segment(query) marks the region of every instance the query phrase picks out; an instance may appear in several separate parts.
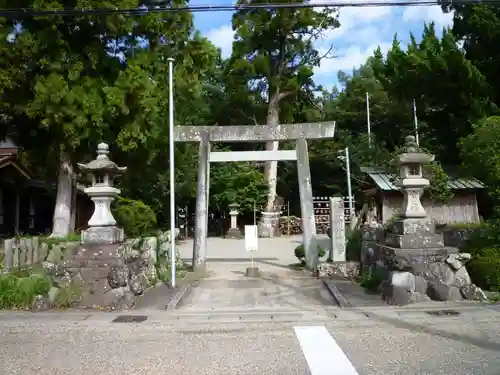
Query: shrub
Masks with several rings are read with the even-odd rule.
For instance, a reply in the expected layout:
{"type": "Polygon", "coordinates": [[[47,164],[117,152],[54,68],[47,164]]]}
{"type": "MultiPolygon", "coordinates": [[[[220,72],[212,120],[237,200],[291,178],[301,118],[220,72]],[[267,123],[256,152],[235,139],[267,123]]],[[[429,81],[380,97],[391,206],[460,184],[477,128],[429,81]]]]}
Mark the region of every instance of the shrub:
{"type": "MultiPolygon", "coordinates": [[[[305,264],[305,249],[303,243],[295,248],[294,253],[297,258],[300,262],[300,263],[305,264]]],[[[325,249],[319,245],[317,246],[318,258],[322,258],[326,253],[325,249]]]]}
{"type": "Polygon", "coordinates": [[[346,235],[346,261],[360,261],[361,257],[362,239],[361,229],[354,229],[352,230],[348,229],[346,235]]]}
{"type": "MultiPolygon", "coordinates": [[[[496,223],[486,223],[479,226],[474,230],[472,230],[467,239],[463,243],[460,248],[461,251],[469,253],[474,256],[480,256],[485,250],[489,253],[496,248],[500,249],[500,226],[496,223]]],[[[500,251],[498,254],[500,255],[500,251]]]]}
{"type": "Polygon", "coordinates": [[[382,281],[382,276],[380,272],[375,268],[373,268],[371,272],[366,271],[361,275],[360,284],[363,288],[365,288],[367,292],[373,293],[377,293],[380,285],[381,285],[382,281]]]}
{"type": "Polygon", "coordinates": [[[33,274],[27,277],[20,277],[10,274],[0,275],[0,308],[4,309],[17,308],[30,308],[35,296],[47,294],[51,286],[50,279],[44,275],[40,274],[33,274]]]}
{"type": "Polygon", "coordinates": [[[484,249],[481,255],[475,257],[468,262],[466,267],[473,283],[486,290],[493,291],[500,291],[500,257],[497,255],[500,254],[500,249],[494,248],[487,248],[489,249],[484,249]]]}
{"type": "Polygon", "coordinates": [[[124,229],[125,234],[129,237],[135,237],[151,235],[157,227],[156,215],[152,209],[141,201],[133,200],[121,197],[117,197],[119,198],[114,202],[112,210],[114,216],[119,226],[124,229]]]}

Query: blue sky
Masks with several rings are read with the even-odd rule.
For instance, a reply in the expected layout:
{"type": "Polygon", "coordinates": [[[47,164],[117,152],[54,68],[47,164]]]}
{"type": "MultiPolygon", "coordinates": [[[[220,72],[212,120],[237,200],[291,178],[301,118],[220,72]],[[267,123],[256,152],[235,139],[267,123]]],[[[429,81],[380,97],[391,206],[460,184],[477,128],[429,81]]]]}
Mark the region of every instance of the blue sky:
{"type": "MultiPolygon", "coordinates": [[[[329,47],[333,45],[332,53],[336,58],[324,60],[319,68],[315,70],[314,80],[328,88],[337,83],[337,71],[342,70],[348,72],[362,64],[378,45],[385,52],[389,49],[395,32],[403,43],[408,43],[410,31],[419,39],[423,29],[424,23],[434,21],[438,29],[452,24],[452,14],[444,14],[438,6],[420,6],[418,7],[362,7],[340,8],[339,12],[340,28],[325,33],[323,38],[317,45],[318,49],[327,51],[329,47]]],[[[209,12],[205,13],[195,13],[195,26],[216,45],[222,49],[223,55],[228,56],[231,52],[233,33],[231,29],[231,12],[209,12]]],[[[225,5],[233,3],[233,0],[192,0],[189,5],[225,5]]],[[[324,4],[327,0],[315,0],[324,4]]]]}

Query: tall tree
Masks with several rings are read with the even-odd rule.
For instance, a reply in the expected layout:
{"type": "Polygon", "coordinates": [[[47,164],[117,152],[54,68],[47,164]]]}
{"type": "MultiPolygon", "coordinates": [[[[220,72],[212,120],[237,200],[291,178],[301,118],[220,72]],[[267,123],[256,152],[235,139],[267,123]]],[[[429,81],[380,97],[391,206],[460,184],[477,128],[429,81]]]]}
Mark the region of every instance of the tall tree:
{"type": "MultiPolygon", "coordinates": [[[[157,138],[165,95],[154,76],[155,62],[161,53],[172,55],[184,45],[191,32],[192,22],[190,13],[177,12],[126,17],[119,14],[107,16],[102,15],[52,16],[40,17],[24,16],[19,19],[0,19],[0,109],[10,120],[11,129],[21,144],[48,151],[47,161],[57,175],[58,184],[52,236],[66,236],[70,229],[72,183],[74,179],[73,167],[75,160],[89,153],[89,143],[94,145],[101,140],[117,140],[118,146],[129,151],[142,147],[148,149],[157,138]],[[182,25],[176,30],[170,25],[182,25]],[[36,144],[42,138],[45,142],[36,144]]],[[[93,0],[82,3],[76,0],[29,0],[17,1],[7,0],[2,3],[3,8],[62,9],[103,8],[102,1],[93,0]]],[[[136,8],[142,4],[137,0],[109,0],[105,6],[112,8],[136,8]]],[[[172,7],[185,4],[184,0],[173,0],[172,7]]]]}
{"type": "MultiPolygon", "coordinates": [[[[312,80],[313,68],[319,65],[322,59],[328,56],[328,53],[318,51],[314,45],[323,32],[339,26],[334,9],[326,8],[320,11],[310,8],[297,8],[265,9],[242,9],[236,12],[233,17],[233,28],[236,32],[230,64],[230,73],[245,77],[250,86],[258,96],[265,100],[267,108],[265,121],[267,125],[274,126],[280,124],[280,105],[284,100],[295,98],[301,90],[306,90],[314,84],[312,80]]],[[[277,162],[269,162],[266,167],[266,177],[268,188],[267,211],[272,209],[276,195],[277,171],[277,162]]],[[[239,0],[237,5],[256,4],[266,4],[266,0],[239,0]]],[[[277,150],[279,146],[277,140],[266,144],[266,150],[277,150]]],[[[304,3],[304,0],[292,0],[292,3],[304,3]]],[[[290,4],[290,1],[281,0],[277,2],[290,4]]]]}
{"type": "Polygon", "coordinates": [[[376,75],[392,99],[407,109],[410,115],[412,99],[416,98],[419,123],[427,125],[421,127],[421,145],[433,149],[444,164],[451,165],[459,164],[459,151],[457,145],[461,137],[470,133],[472,122],[483,115],[488,102],[488,92],[484,78],[474,65],[468,60],[458,46],[451,32],[445,29],[441,38],[436,35],[434,24],[425,26],[421,41],[419,43],[412,35],[406,51],[401,48],[399,41],[395,38],[392,48],[388,53],[385,62],[377,61],[374,66],[376,75]]]}
{"type": "MultiPolygon", "coordinates": [[[[444,11],[454,11],[452,32],[456,39],[462,42],[466,57],[485,77],[489,85],[491,92],[491,96],[496,107],[500,106],[500,72],[497,67],[500,62],[500,52],[498,48],[500,41],[500,6],[493,4],[475,4],[455,3],[444,0],[440,2],[444,11]]],[[[490,108],[494,110],[497,108],[490,108]]]]}

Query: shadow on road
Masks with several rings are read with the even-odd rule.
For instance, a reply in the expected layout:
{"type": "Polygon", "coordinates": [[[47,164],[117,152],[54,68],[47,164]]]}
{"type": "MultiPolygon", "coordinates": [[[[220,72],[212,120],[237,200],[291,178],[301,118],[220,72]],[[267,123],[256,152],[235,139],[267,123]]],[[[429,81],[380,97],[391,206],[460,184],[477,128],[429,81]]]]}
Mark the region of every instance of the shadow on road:
{"type": "MultiPolygon", "coordinates": [[[[500,351],[500,343],[487,340],[482,340],[466,335],[450,332],[444,330],[438,329],[420,324],[406,322],[396,319],[383,316],[370,312],[369,316],[375,320],[391,325],[395,327],[409,330],[418,333],[425,333],[430,335],[462,342],[484,349],[496,351],[500,351]]],[[[360,309],[358,311],[364,314],[360,309]]]]}

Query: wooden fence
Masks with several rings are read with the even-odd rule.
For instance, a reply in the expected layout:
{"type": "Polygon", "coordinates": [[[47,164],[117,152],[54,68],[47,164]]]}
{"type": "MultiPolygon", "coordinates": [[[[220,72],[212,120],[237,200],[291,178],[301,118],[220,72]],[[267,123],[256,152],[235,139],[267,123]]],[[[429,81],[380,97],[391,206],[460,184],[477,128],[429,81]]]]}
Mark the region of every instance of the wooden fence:
{"type": "Polygon", "coordinates": [[[12,268],[24,267],[40,263],[47,257],[48,247],[41,243],[38,237],[33,237],[31,238],[20,238],[6,239],[4,242],[4,247],[3,251],[4,255],[3,264],[3,272],[7,272],[12,268]]]}

